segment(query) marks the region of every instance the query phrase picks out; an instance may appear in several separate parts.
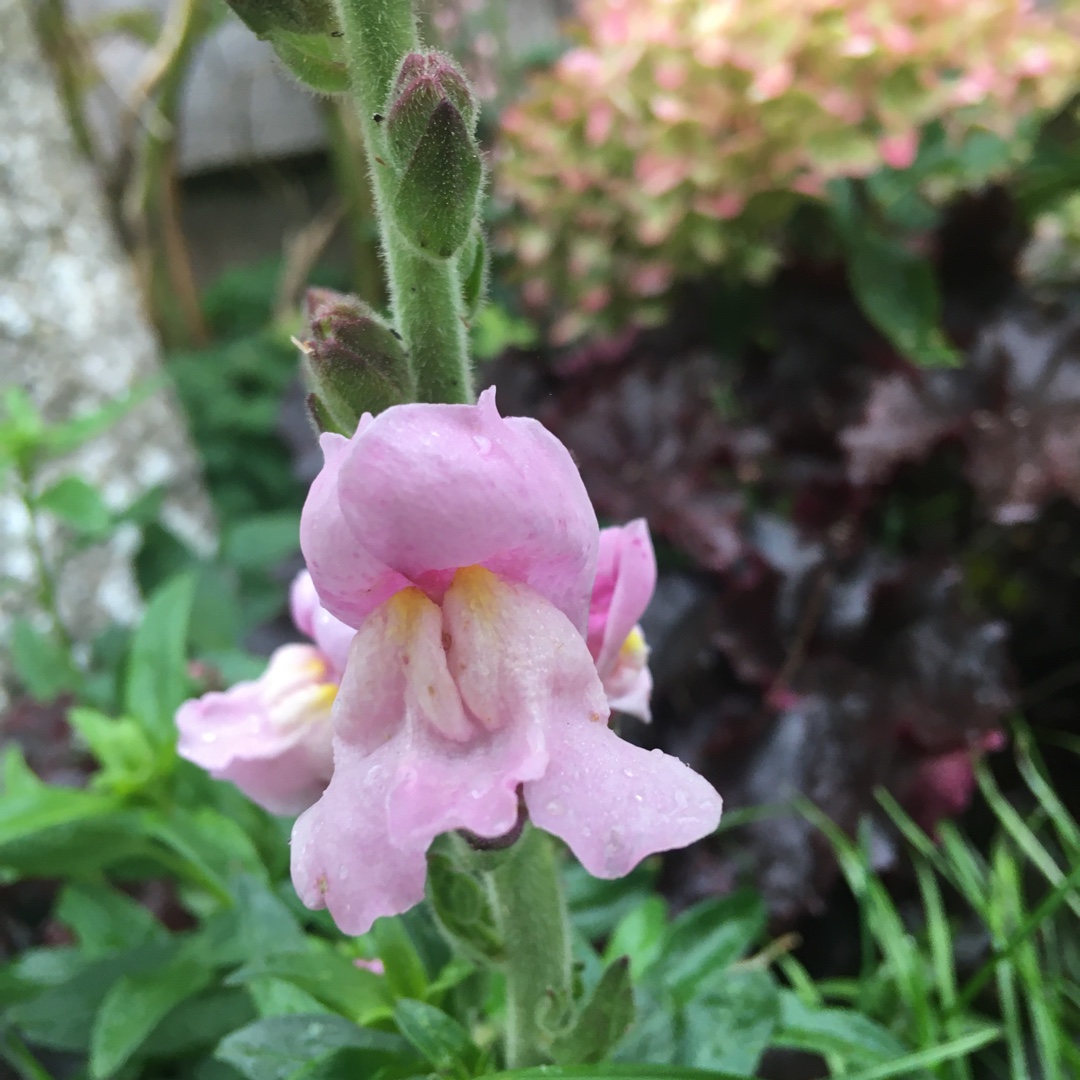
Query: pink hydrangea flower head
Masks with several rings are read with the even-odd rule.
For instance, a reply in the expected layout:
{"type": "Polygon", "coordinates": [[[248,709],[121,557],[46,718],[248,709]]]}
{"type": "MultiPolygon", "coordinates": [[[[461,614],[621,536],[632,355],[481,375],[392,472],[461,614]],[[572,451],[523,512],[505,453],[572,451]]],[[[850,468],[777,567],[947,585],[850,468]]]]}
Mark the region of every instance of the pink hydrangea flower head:
{"type": "Polygon", "coordinates": [[[179,732],[178,754],[208,771],[215,778],[230,781],[254,801],[274,814],[293,815],[301,812],[320,797],[332,773],[332,727],[329,716],[354,631],[321,608],[306,570],[293,581],[290,598],[294,623],[317,644],[290,644],[275,650],[264,674],[258,680],[243,682],[224,692],[212,692],[182,704],[175,718],[179,732]]]}
{"type": "Polygon", "coordinates": [[[568,451],[535,420],[499,416],[491,389],[475,405],[398,405],[362,422],[353,437],[322,436],[325,463],[308,496],[301,523],[301,545],[324,606],[357,629],[334,709],[334,774],[322,798],[299,818],[293,831],[292,880],[308,907],[326,907],[345,933],[364,933],[378,916],[400,913],[423,899],[426,850],[437,834],[461,828],[484,838],[502,837],[516,827],[522,798],[534,824],[564,839],[589,871],[601,877],[621,876],[649,853],[685,845],[715,829],[721,802],[711,785],[674,758],[625,743],[608,727],[608,703],[587,638],[600,540],[594,513],[568,451]]]}
{"type": "Polygon", "coordinates": [[[611,709],[627,713],[645,721],[650,720],[651,675],[647,666],[649,651],[639,624],[655,588],[657,573],[655,557],[647,525],[642,518],[623,526],[604,529],[600,534],[598,565],[589,613],[588,643],[611,709]]]}

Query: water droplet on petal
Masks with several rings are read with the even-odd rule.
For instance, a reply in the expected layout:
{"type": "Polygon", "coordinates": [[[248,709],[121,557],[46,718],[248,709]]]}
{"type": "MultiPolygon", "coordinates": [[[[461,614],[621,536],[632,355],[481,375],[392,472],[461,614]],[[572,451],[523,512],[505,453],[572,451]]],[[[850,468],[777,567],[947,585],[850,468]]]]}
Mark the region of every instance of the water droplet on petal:
{"type": "Polygon", "coordinates": [[[473,438],[474,443],[482,455],[485,455],[489,453],[491,448],[491,441],[487,438],[476,434],[473,438]]]}
{"type": "Polygon", "coordinates": [[[562,815],[564,811],[562,804],[556,801],[552,801],[548,803],[546,808],[549,813],[556,816],[562,815]]]}
{"type": "Polygon", "coordinates": [[[633,778],[635,774],[630,768],[625,768],[623,771],[624,776],[628,778],[633,778]]]}

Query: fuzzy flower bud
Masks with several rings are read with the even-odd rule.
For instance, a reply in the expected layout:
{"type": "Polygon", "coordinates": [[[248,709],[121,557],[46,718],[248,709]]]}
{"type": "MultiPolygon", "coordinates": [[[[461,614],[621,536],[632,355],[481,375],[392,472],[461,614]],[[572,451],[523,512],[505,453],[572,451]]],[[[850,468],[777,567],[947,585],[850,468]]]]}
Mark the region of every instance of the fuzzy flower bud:
{"type": "Polygon", "coordinates": [[[306,378],[312,393],[312,409],[320,429],[352,434],[365,411],[377,414],[387,407],[411,400],[413,388],[407,355],[396,334],[371,308],[358,298],[323,289],[310,289],[306,301],[310,336],[300,344],[306,378]]]}
{"type": "Polygon", "coordinates": [[[389,157],[400,178],[392,201],[395,222],[409,241],[430,257],[450,258],[464,245],[477,218],[484,169],[476,139],[477,103],[473,92],[463,74],[448,56],[435,52],[408,54],[402,63],[387,110],[385,126],[389,157]]]}

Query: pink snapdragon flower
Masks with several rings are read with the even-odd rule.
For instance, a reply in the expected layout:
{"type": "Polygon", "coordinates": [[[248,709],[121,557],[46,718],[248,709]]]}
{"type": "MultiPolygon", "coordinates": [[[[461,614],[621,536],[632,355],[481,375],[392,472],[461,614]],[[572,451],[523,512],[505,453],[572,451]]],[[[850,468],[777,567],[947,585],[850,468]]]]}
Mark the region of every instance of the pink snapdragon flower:
{"type": "Polygon", "coordinates": [[[587,641],[611,709],[629,714],[647,722],[651,719],[650,706],[652,679],[647,665],[649,653],[639,622],[655,589],[657,573],[655,557],[646,522],[641,518],[624,526],[607,528],[600,532],[598,564],[589,611],[587,641]]]}
{"type": "MultiPolygon", "coordinates": [[[[534,824],[564,839],[589,871],[600,877],[622,876],[649,853],[687,845],[716,828],[722,803],[710,784],[673,757],[624,742],[608,726],[608,702],[587,638],[600,539],[595,515],[568,451],[535,420],[499,417],[492,389],[475,405],[400,405],[362,420],[353,438],[323,434],[324,467],[312,486],[301,520],[301,545],[324,608],[357,630],[334,708],[334,774],[322,798],[299,818],[293,830],[292,873],[297,892],[310,908],[326,907],[345,933],[364,933],[377,917],[402,912],[423,899],[427,849],[436,835],[459,828],[492,840],[516,828],[522,799],[534,824]]],[[[640,527],[635,525],[609,573],[608,634],[597,618],[597,639],[625,642],[626,613],[641,605],[624,597],[641,578],[617,573],[622,558],[641,561],[640,527]]]]}
{"type": "Polygon", "coordinates": [[[179,730],[178,754],[207,770],[213,777],[234,783],[248,797],[274,814],[291,815],[301,812],[321,797],[333,769],[331,710],[354,631],[321,608],[308,572],[299,574],[291,587],[290,604],[294,624],[316,644],[290,644],[275,650],[263,675],[257,680],[240,683],[225,692],[212,692],[182,704],[175,719],[179,730]]]}

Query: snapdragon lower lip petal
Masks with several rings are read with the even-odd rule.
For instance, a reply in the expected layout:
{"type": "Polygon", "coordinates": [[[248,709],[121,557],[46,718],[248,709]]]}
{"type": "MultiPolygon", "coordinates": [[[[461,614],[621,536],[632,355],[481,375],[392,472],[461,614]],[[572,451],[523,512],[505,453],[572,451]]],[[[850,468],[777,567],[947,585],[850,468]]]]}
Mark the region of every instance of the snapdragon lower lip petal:
{"type": "Polygon", "coordinates": [[[620,739],[607,725],[568,720],[549,733],[551,762],[542,777],[523,786],[531,821],[564,840],[591,875],[608,879],[625,875],[645,857],[654,853],[683,847],[713,832],[719,824],[723,802],[711,784],[677,759],[658,750],[649,751],[620,739]]]}
{"type": "Polygon", "coordinates": [[[364,934],[378,917],[402,913],[423,900],[426,873],[425,844],[402,847],[392,843],[386,823],[386,805],[390,787],[396,780],[401,747],[391,742],[372,754],[344,743],[335,747],[335,773],[322,798],[295,821],[291,842],[291,874],[298,896],[311,909],[327,908],[341,930],[350,934],[364,934]]]}
{"type": "Polygon", "coordinates": [[[273,654],[266,672],[257,680],[238,684],[226,692],[212,692],[183,704],[176,714],[179,755],[207,770],[213,777],[232,782],[250,798],[274,814],[296,814],[312,804],[324,790],[332,769],[330,706],[336,692],[336,680],[325,657],[315,646],[298,644],[283,646],[273,654]]]}

